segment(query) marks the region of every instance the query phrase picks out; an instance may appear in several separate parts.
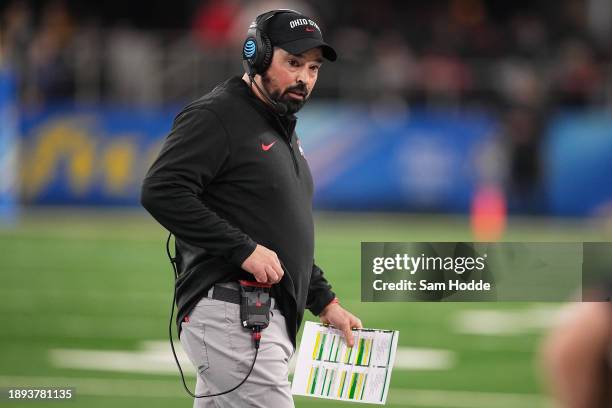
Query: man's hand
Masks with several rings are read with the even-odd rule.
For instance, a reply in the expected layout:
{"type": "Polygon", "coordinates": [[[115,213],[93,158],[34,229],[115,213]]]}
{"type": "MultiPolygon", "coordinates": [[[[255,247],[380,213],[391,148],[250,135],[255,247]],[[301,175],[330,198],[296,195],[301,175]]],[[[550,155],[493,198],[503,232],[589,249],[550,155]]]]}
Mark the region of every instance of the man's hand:
{"type": "Polygon", "coordinates": [[[319,317],[322,323],[329,324],[342,331],[346,340],[348,346],[351,347],[354,345],[354,340],[351,328],[361,328],[363,327],[360,319],[344,309],[337,303],[332,302],[324,308],[324,310],[320,313],[319,317]]]}
{"type": "Polygon", "coordinates": [[[284,272],[277,255],[275,252],[263,246],[258,244],[252,254],[242,263],[241,268],[254,275],[257,282],[271,284],[275,284],[279,282],[283,276],[284,272]]]}

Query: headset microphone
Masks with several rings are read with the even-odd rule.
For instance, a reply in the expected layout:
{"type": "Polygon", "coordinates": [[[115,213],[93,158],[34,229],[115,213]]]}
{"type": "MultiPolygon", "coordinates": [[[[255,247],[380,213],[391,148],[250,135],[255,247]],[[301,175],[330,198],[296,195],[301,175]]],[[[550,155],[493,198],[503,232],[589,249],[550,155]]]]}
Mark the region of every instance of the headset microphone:
{"type": "Polygon", "coordinates": [[[252,87],[253,83],[255,86],[259,91],[272,106],[276,113],[282,116],[287,114],[288,110],[286,106],[282,103],[273,100],[264,89],[261,88],[254,79],[253,76],[249,75],[251,86],[252,87]]]}

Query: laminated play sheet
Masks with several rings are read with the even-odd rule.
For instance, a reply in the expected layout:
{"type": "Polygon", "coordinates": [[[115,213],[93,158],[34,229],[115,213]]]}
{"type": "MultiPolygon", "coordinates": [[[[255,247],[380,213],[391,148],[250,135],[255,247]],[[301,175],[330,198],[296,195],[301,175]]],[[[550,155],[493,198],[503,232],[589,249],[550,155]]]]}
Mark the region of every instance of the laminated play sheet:
{"type": "Polygon", "coordinates": [[[353,347],[347,346],[341,331],[332,327],[310,322],[306,322],[297,357],[297,362],[292,385],[292,394],[355,402],[382,404],[386,401],[399,333],[398,331],[371,329],[353,329],[355,342],[353,347]]]}

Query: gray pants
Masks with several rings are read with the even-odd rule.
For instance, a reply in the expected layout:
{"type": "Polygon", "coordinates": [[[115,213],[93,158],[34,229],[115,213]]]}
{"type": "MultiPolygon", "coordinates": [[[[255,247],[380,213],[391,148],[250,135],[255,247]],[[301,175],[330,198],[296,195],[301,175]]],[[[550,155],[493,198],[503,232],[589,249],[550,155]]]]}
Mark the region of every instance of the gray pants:
{"type": "MultiPolygon", "coordinates": [[[[222,392],[234,387],[246,376],[253,360],[255,350],[250,332],[241,326],[240,319],[239,305],[205,297],[199,301],[189,316],[189,322],[182,322],[182,331],[180,340],[185,351],[197,371],[196,395],[222,392]]],[[[288,379],[288,363],[295,350],[288,336],[284,318],[278,309],[271,309],[270,324],[263,332],[257,359],[252,372],[244,384],[235,390],[222,396],[194,399],[193,408],[212,407],[266,407],[285,408],[294,407],[288,379]]]]}

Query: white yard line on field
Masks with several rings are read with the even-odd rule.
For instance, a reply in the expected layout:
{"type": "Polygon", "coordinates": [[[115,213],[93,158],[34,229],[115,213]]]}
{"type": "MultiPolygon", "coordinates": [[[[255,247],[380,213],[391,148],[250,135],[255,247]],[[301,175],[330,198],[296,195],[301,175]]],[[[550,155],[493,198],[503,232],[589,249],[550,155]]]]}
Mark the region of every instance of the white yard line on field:
{"type": "Polygon", "coordinates": [[[438,370],[447,370],[452,368],[455,364],[455,353],[451,351],[447,350],[420,348],[403,347],[398,347],[397,349],[394,369],[401,370],[425,370],[429,369],[438,370]]]}
{"type": "Polygon", "coordinates": [[[502,310],[465,310],[457,313],[454,322],[454,327],[456,332],[466,334],[499,336],[518,335],[532,333],[537,333],[553,327],[564,312],[564,308],[560,306],[535,305],[526,309],[502,310]]]}
{"type": "MultiPolygon", "coordinates": [[[[170,374],[178,372],[168,342],[145,342],[142,350],[130,351],[113,351],[74,349],[51,349],[49,355],[52,365],[61,368],[140,373],[151,374],[170,374]]],[[[178,342],[175,342],[175,347],[180,364],[185,368],[185,374],[191,376],[195,375],[190,361],[178,342]]]]}
{"type": "MultiPolygon", "coordinates": [[[[141,350],[131,351],[119,351],[72,349],[51,349],[49,355],[52,365],[61,368],[141,373],[156,374],[169,374],[176,373],[177,369],[168,342],[163,341],[144,342],[141,350]]],[[[394,369],[399,370],[444,370],[449,369],[454,365],[455,359],[454,353],[450,351],[419,348],[398,347],[394,369]]],[[[180,343],[175,342],[175,346],[179,360],[187,375],[194,375],[190,361],[182,349],[180,343]]],[[[295,364],[293,360],[290,369],[292,373],[295,364]]]]}

